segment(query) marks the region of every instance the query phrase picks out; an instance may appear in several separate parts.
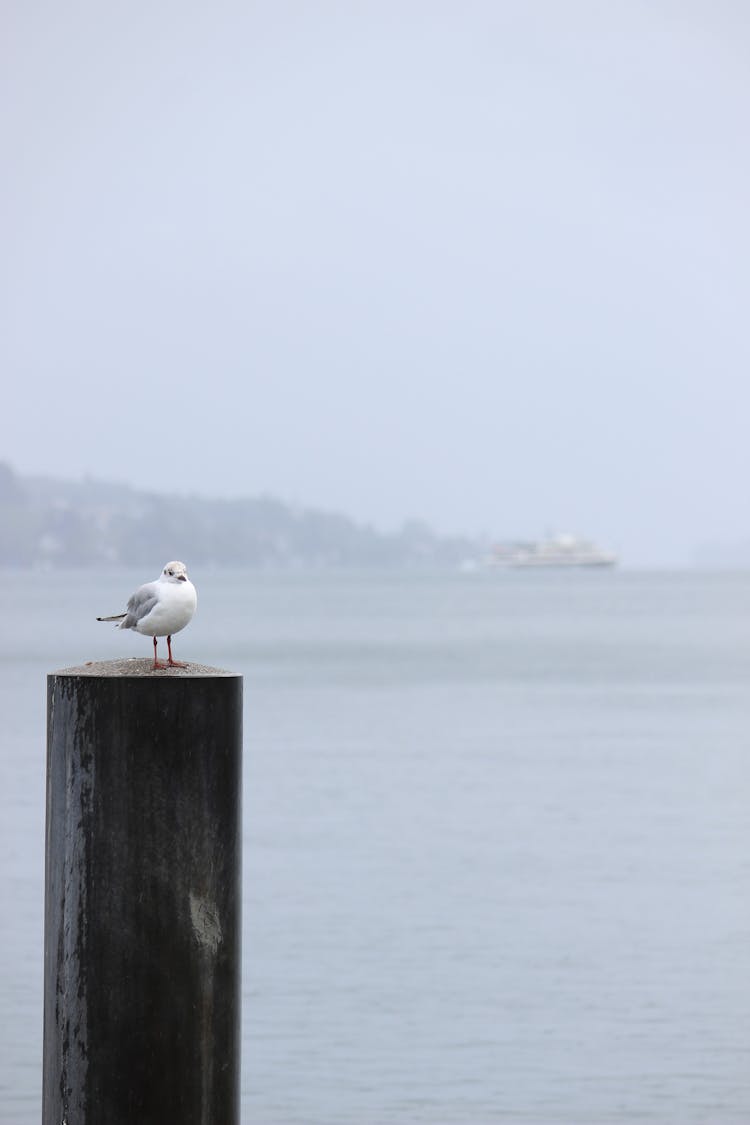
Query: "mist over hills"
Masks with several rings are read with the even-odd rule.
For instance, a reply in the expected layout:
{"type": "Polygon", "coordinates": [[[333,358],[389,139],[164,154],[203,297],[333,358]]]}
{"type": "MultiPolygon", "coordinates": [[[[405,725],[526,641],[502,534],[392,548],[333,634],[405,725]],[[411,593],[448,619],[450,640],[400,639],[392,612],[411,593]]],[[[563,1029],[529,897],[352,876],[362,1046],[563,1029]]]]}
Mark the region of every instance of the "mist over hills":
{"type": "Polygon", "coordinates": [[[421,521],[409,521],[397,533],[387,534],[338,514],[296,507],[267,496],[228,500],[136,490],[126,485],[88,478],[78,481],[17,475],[9,464],[0,462],[0,566],[29,568],[158,565],[174,556],[202,566],[266,568],[404,567],[457,564],[478,554],[479,544],[467,538],[439,536],[421,521]]]}

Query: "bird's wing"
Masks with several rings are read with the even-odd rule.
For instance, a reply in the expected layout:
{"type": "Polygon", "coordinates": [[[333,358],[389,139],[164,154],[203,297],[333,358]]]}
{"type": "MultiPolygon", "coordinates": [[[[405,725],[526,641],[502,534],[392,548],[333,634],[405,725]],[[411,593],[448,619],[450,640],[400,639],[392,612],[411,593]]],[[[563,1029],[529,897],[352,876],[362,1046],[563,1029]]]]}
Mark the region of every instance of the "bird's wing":
{"type": "Polygon", "coordinates": [[[147,616],[158,602],[158,594],[155,583],[147,583],[139,588],[130,598],[127,604],[127,614],[122,627],[131,629],[147,616]]]}

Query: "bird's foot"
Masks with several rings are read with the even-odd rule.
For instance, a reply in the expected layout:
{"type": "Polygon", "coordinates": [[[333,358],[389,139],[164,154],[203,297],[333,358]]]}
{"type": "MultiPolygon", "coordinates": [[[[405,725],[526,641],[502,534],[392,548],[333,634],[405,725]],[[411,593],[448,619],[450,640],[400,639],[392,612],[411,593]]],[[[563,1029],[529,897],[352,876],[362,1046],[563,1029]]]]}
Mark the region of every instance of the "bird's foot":
{"type": "Polygon", "coordinates": [[[169,666],[168,664],[160,660],[155,659],[152,666],[152,670],[166,670],[169,666]]]}
{"type": "Polygon", "coordinates": [[[167,666],[171,667],[186,668],[189,666],[187,663],[174,660],[170,658],[167,666]]]}

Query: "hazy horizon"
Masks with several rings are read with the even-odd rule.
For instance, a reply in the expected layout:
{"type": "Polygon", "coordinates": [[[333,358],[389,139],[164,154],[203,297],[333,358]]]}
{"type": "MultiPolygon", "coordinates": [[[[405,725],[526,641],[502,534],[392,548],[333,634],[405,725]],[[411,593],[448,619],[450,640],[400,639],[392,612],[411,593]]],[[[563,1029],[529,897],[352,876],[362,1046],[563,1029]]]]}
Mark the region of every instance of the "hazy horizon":
{"type": "Polygon", "coordinates": [[[565,530],[591,537],[636,566],[690,564],[700,545],[743,543],[750,530],[737,514],[750,464],[746,427],[750,346],[744,321],[750,252],[750,159],[744,139],[750,101],[750,10],[733,2],[535,3],[304,3],[129,6],[127,14],[83,1],[58,10],[12,0],[3,17],[0,130],[6,160],[0,192],[2,365],[10,390],[0,426],[0,457],[22,475],[91,476],[138,487],[211,496],[271,495],[306,507],[337,511],[387,531],[417,517],[442,533],[530,536],[565,530]]]}

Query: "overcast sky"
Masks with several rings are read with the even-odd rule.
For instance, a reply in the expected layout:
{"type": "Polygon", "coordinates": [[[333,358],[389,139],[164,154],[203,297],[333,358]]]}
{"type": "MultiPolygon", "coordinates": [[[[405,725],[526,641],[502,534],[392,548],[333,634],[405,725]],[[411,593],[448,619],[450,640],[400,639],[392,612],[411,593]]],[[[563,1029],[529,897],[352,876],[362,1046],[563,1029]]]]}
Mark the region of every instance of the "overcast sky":
{"type": "Polygon", "coordinates": [[[748,284],[750,272],[750,6],[743,0],[452,0],[381,0],[99,4],[10,0],[2,8],[0,87],[0,318],[3,408],[0,414],[0,455],[20,472],[102,477],[148,487],[222,495],[269,493],[297,503],[342,511],[387,529],[419,516],[440,530],[518,536],[558,529],[588,534],[639,564],[689,562],[696,544],[750,538],[750,363],[748,284]]]}

